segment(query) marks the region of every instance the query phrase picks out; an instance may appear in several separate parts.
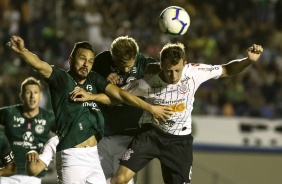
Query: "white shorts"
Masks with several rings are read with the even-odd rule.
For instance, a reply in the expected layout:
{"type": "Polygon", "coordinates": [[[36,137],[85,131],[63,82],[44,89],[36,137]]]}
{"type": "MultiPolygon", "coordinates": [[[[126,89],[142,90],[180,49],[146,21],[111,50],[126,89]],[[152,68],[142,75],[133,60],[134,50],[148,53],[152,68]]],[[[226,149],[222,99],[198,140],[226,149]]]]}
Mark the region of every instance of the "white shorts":
{"type": "MultiPolygon", "coordinates": [[[[119,160],[120,160],[127,149],[127,147],[132,140],[133,136],[120,135],[117,135],[113,136],[104,137],[99,141],[98,146],[98,150],[101,163],[106,179],[108,179],[112,177],[116,172],[119,166],[119,160]]],[[[131,179],[129,183],[127,184],[134,184],[134,179],[131,179]]]]}
{"type": "Polygon", "coordinates": [[[86,184],[84,183],[93,184],[106,184],[106,180],[102,169],[97,150],[97,146],[92,147],[84,148],[70,148],[56,153],[56,166],[58,177],[58,183],[61,184],[86,184]]]}
{"type": "Polygon", "coordinates": [[[22,175],[12,175],[14,176],[6,177],[0,177],[0,184],[41,184],[41,178],[36,177],[32,176],[22,175]]]}

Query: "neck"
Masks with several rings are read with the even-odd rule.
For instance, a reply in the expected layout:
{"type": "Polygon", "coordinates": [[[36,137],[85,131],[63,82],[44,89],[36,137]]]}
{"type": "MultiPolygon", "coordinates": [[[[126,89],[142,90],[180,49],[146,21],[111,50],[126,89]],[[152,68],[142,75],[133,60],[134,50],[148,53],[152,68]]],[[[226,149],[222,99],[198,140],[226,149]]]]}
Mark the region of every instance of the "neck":
{"type": "Polygon", "coordinates": [[[37,109],[31,109],[33,110],[24,107],[23,110],[23,115],[28,118],[32,118],[36,116],[38,113],[39,115],[39,107],[35,108],[37,109]]]}

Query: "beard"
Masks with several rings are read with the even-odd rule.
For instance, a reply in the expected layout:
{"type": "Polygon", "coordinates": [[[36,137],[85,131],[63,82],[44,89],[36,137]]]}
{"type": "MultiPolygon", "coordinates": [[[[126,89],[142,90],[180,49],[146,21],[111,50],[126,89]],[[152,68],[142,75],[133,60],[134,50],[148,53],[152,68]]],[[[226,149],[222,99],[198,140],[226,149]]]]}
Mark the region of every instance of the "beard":
{"type": "Polygon", "coordinates": [[[75,76],[73,77],[79,80],[85,80],[87,77],[89,73],[88,74],[88,69],[85,74],[85,71],[81,71],[83,70],[83,67],[82,67],[78,69],[74,67],[76,66],[70,66],[70,68],[72,72],[72,74],[75,76]]]}

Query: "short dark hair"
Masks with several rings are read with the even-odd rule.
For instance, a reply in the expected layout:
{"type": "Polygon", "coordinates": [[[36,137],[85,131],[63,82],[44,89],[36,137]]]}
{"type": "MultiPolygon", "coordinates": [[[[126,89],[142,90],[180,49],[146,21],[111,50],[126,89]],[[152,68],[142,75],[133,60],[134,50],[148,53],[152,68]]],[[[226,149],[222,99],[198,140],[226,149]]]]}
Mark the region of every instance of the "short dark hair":
{"type": "Polygon", "coordinates": [[[172,65],[173,66],[178,64],[181,59],[183,59],[184,62],[186,59],[185,48],[183,44],[181,43],[167,43],[162,49],[160,52],[160,61],[161,65],[164,64],[172,65]]]}
{"type": "Polygon", "coordinates": [[[24,93],[25,91],[25,87],[28,85],[38,85],[38,86],[41,91],[41,85],[40,81],[33,77],[29,77],[27,78],[22,82],[21,87],[21,93],[24,93]]]}
{"type": "Polygon", "coordinates": [[[71,58],[74,58],[75,57],[78,50],[80,49],[84,49],[91,50],[94,54],[94,50],[92,46],[89,42],[85,41],[81,41],[83,42],[76,42],[72,51],[70,55],[71,58]]]}
{"type": "Polygon", "coordinates": [[[123,62],[136,58],[138,51],[139,53],[139,48],[137,43],[136,42],[132,37],[125,36],[121,36],[117,38],[112,42],[110,51],[113,58],[116,62],[123,62]]]}

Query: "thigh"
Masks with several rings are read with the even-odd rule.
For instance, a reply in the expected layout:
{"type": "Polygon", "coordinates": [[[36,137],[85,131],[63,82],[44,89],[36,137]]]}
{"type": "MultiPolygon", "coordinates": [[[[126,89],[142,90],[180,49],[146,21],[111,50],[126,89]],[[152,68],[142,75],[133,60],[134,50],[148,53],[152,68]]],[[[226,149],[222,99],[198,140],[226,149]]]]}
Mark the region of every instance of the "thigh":
{"type": "Polygon", "coordinates": [[[154,141],[156,140],[154,136],[155,136],[153,131],[151,130],[150,130],[145,132],[138,134],[138,136],[134,137],[132,141],[129,145],[126,151],[123,155],[120,162],[120,165],[127,167],[127,168],[136,173],[144,167],[154,158],[156,158],[159,151],[157,146],[155,146],[156,144],[154,141]]]}
{"type": "Polygon", "coordinates": [[[88,148],[72,148],[59,152],[61,162],[59,167],[60,171],[57,175],[61,174],[62,175],[57,178],[61,181],[59,182],[64,184],[75,183],[98,183],[105,184],[106,180],[102,169],[98,155],[97,147],[92,147],[88,148]]]}
{"type": "Polygon", "coordinates": [[[162,173],[165,183],[172,184],[177,184],[190,183],[192,171],[192,163],[193,159],[192,150],[192,144],[193,140],[191,139],[170,139],[170,141],[169,141],[162,146],[171,148],[169,149],[164,150],[159,158],[161,163],[162,173]]]}

